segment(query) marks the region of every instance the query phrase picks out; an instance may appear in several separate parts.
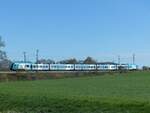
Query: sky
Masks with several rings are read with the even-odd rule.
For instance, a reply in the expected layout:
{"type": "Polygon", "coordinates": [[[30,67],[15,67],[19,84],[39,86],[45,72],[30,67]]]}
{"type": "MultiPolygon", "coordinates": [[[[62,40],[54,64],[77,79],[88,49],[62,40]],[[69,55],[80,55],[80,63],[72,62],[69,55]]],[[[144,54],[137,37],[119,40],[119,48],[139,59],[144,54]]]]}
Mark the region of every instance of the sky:
{"type": "Polygon", "coordinates": [[[36,49],[39,49],[39,54],[40,58],[49,58],[55,60],[59,60],[71,58],[83,59],[89,56],[93,57],[98,61],[113,61],[117,62],[117,56],[120,55],[121,57],[121,62],[132,63],[132,54],[134,53],[136,56],[136,63],[140,65],[150,65],[150,6],[150,0],[0,0],[0,34],[5,42],[7,46],[3,49],[6,51],[9,58],[14,61],[23,60],[23,51],[27,52],[27,59],[31,61],[35,61],[35,55],[36,49]]]}

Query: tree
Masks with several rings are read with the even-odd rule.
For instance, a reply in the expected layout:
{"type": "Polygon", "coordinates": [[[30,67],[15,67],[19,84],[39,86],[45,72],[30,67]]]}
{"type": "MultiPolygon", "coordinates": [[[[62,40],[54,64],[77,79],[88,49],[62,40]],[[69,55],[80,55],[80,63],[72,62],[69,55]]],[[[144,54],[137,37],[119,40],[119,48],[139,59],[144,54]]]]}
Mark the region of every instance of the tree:
{"type": "Polygon", "coordinates": [[[56,62],[50,59],[41,59],[37,61],[39,62],[37,63],[49,64],[54,64],[56,62]]]}
{"type": "Polygon", "coordinates": [[[83,63],[86,64],[93,64],[97,63],[96,60],[95,60],[91,57],[87,57],[84,61],[83,63]]]}
{"type": "Polygon", "coordinates": [[[1,61],[0,64],[0,71],[3,70],[1,71],[9,70],[12,63],[10,60],[6,59],[5,59],[1,61]]]}
{"type": "Polygon", "coordinates": [[[71,58],[71,59],[66,60],[66,64],[77,64],[78,62],[75,58],[71,58]]]}
{"type": "Polygon", "coordinates": [[[150,70],[150,67],[146,66],[143,66],[142,68],[144,71],[149,70],[150,70]]]}
{"type": "Polygon", "coordinates": [[[6,42],[2,41],[2,37],[0,35],[0,48],[3,47],[5,47],[5,43],[6,42]]]}
{"type": "Polygon", "coordinates": [[[0,35],[0,61],[5,60],[3,59],[7,59],[6,52],[2,50],[5,46],[5,44],[3,40],[2,42],[2,37],[0,35]]]}
{"type": "Polygon", "coordinates": [[[3,40],[2,42],[2,38],[0,35],[0,70],[9,70],[9,67],[11,63],[12,62],[8,59],[5,51],[3,51],[3,49],[5,46],[5,44],[3,40]]]}
{"type": "Polygon", "coordinates": [[[68,59],[60,61],[58,62],[61,64],[77,64],[79,62],[74,58],[70,58],[72,59],[68,59]]]}

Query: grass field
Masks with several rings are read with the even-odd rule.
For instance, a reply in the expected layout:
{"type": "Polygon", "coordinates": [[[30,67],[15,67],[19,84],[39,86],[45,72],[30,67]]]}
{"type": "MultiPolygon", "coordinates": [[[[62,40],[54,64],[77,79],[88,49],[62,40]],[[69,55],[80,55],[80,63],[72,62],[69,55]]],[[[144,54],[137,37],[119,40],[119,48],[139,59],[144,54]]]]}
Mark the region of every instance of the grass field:
{"type": "Polygon", "coordinates": [[[102,76],[82,77],[74,78],[54,79],[48,80],[30,81],[26,81],[10,82],[0,83],[0,111],[3,113],[150,113],[150,72],[129,72],[129,73],[109,75],[102,76]]]}

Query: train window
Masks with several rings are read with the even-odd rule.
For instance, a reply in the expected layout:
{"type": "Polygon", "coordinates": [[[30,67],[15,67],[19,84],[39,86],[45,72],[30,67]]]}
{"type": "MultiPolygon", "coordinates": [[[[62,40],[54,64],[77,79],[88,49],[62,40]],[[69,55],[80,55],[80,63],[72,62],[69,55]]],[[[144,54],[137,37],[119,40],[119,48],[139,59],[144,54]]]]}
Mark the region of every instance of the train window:
{"type": "Polygon", "coordinates": [[[117,68],[115,66],[111,66],[111,68],[117,68]]]}
{"type": "Polygon", "coordinates": [[[27,68],[31,67],[29,65],[25,65],[26,69],[27,68]]]}
{"type": "Polygon", "coordinates": [[[100,68],[104,68],[104,66],[100,66],[100,68]]]}
{"type": "Polygon", "coordinates": [[[108,68],[108,66],[103,67],[106,68],[108,68]]]}

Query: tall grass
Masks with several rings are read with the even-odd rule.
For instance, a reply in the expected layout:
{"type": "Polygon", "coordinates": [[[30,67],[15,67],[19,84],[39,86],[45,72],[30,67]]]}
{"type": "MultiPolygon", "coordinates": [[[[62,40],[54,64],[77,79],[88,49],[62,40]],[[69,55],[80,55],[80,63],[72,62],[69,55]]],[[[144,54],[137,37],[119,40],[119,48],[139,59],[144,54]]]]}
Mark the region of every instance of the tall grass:
{"type": "Polygon", "coordinates": [[[9,112],[36,113],[150,113],[150,72],[131,72],[122,74],[117,73],[112,75],[98,76],[92,76],[76,78],[50,79],[52,80],[29,81],[8,82],[4,83],[0,83],[0,112],[9,112]]]}

